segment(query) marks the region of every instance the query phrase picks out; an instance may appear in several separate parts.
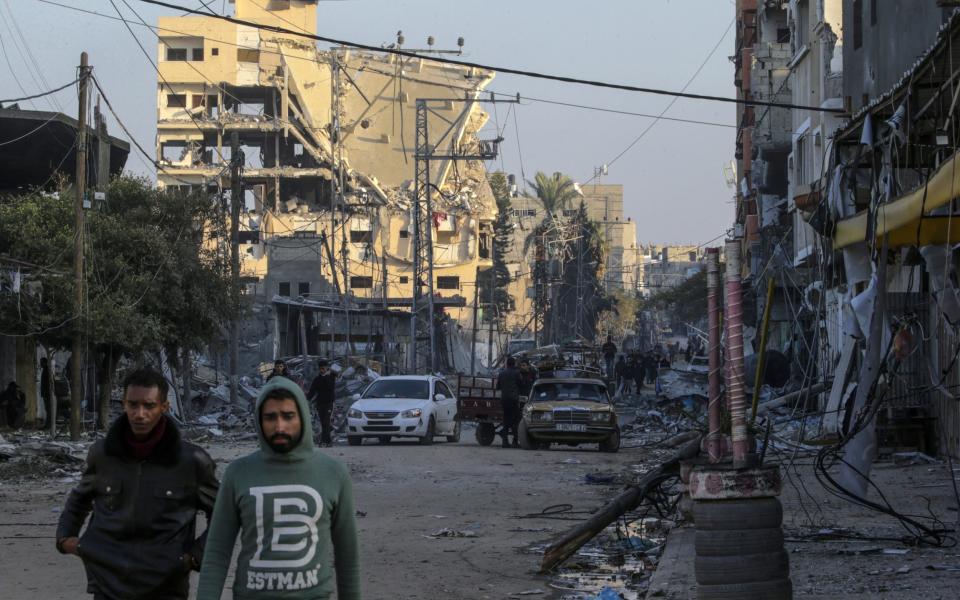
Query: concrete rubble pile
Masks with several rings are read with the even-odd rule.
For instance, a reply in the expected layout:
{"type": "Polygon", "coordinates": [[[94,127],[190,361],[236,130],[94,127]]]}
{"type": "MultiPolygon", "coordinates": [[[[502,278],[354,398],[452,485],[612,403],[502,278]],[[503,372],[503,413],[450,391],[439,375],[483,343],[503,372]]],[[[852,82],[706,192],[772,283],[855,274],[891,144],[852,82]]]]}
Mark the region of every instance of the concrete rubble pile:
{"type": "Polygon", "coordinates": [[[72,481],[78,480],[82,471],[90,442],[85,441],[79,442],[52,441],[46,433],[17,431],[0,437],[0,480],[33,479],[56,476],[72,481]]]}
{"type": "MultiPolygon", "coordinates": [[[[265,385],[273,366],[272,362],[262,364],[254,371],[240,378],[238,385],[238,402],[231,403],[229,386],[226,376],[205,365],[195,365],[192,383],[194,392],[190,400],[191,416],[198,415],[188,421],[187,425],[197,427],[210,436],[249,438],[254,433],[253,408],[260,390],[265,385]]],[[[362,392],[369,383],[379,377],[378,370],[344,358],[330,360],[331,371],[338,375],[335,391],[336,397],[336,409],[334,415],[334,425],[338,424],[346,410],[353,401],[352,396],[362,392]]],[[[289,378],[297,383],[306,392],[318,371],[316,364],[320,357],[292,357],[285,360],[289,378]]]]}

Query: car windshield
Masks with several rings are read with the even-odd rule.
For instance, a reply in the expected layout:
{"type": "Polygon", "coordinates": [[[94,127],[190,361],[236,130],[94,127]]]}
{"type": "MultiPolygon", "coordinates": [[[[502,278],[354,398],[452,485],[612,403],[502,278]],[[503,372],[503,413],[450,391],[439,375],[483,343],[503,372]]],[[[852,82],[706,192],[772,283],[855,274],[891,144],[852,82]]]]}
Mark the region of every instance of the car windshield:
{"type": "Polygon", "coordinates": [[[380,379],[371,384],[364,394],[363,398],[396,398],[429,399],[429,382],[424,380],[408,379],[380,379]]]}
{"type": "Polygon", "coordinates": [[[537,402],[563,400],[581,400],[595,402],[607,402],[604,387],[598,384],[570,382],[548,382],[536,385],[532,392],[532,400],[537,402]]]}

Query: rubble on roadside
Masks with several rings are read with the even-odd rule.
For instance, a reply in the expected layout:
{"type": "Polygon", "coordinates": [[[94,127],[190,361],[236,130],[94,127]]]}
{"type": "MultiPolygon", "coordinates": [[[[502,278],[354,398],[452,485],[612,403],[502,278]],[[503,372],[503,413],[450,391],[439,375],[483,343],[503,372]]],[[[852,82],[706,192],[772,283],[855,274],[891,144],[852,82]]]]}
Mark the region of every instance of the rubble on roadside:
{"type": "Polygon", "coordinates": [[[78,481],[84,466],[87,452],[93,439],[92,434],[87,434],[87,440],[76,442],[50,440],[48,434],[44,432],[19,430],[8,434],[4,437],[0,437],[0,481],[7,482],[29,479],[35,480],[56,477],[63,481],[78,481]]]}
{"type": "MultiPolygon", "coordinates": [[[[270,361],[262,363],[253,371],[241,377],[238,383],[238,400],[234,404],[230,400],[230,389],[225,375],[202,363],[195,363],[192,381],[192,393],[188,408],[189,418],[184,425],[193,441],[208,439],[224,439],[238,441],[255,438],[253,408],[260,390],[266,383],[274,363],[270,361]]],[[[333,417],[334,428],[338,429],[343,423],[346,410],[353,401],[353,395],[362,392],[368,384],[379,377],[379,363],[354,360],[342,357],[329,360],[331,371],[338,374],[335,390],[336,406],[333,417]]],[[[287,376],[306,391],[318,372],[317,362],[325,358],[314,356],[282,358],[287,366],[287,376]]]]}

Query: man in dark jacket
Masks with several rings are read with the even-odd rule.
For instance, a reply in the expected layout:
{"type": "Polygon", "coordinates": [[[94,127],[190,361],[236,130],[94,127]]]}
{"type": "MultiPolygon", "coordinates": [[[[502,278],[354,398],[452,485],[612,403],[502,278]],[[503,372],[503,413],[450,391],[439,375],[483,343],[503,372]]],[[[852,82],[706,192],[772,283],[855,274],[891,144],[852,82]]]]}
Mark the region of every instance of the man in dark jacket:
{"type": "Polygon", "coordinates": [[[606,338],[606,342],[602,345],[601,350],[603,354],[605,365],[605,374],[608,380],[614,378],[614,363],[618,349],[609,334],[606,338]]]}
{"type": "Polygon", "coordinates": [[[196,539],[195,524],[197,511],[202,509],[210,519],[218,487],[214,463],[207,453],[198,447],[183,441],[174,422],[166,416],[168,384],[160,373],[143,368],[130,374],[124,382],[123,414],[113,423],[106,436],[91,447],[82,479],[69,495],[59,521],[55,545],[60,552],[80,556],[87,573],[87,590],[97,600],[127,600],[131,599],[174,600],[188,598],[190,570],[199,570],[206,534],[196,539]],[[92,509],[92,515],[82,536],[77,536],[92,509]]]}
{"type": "Polygon", "coordinates": [[[11,381],[0,396],[0,410],[2,410],[2,417],[0,417],[0,422],[5,421],[7,426],[13,429],[22,428],[26,405],[26,400],[25,395],[16,382],[11,381]]]}
{"type": "Polygon", "coordinates": [[[267,383],[268,382],[275,377],[281,376],[289,378],[287,367],[284,361],[279,359],[275,361],[273,369],[266,379],[267,383]]]}
{"type": "Polygon", "coordinates": [[[330,370],[329,363],[325,360],[320,360],[318,364],[319,372],[312,382],[307,395],[308,401],[315,403],[318,413],[321,429],[321,446],[329,447],[332,443],[332,435],[331,417],[335,402],[336,374],[330,370]]]}
{"type": "Polygon", "coordinates": [[[496,387],[500,390],[503,409],[503,425],[501,429],[502,443],[504,448],[510,447],[519,448],[518,424],[521,417],[519,403],[519,397],[524,386],[522,375],[516,367],[516,361],[514,357],[508,357],[506,364],[506,368],[500,372],[497,378],[496,387]],[[512,444],[507,440],[511,431],[513,436],[512,444]]]}

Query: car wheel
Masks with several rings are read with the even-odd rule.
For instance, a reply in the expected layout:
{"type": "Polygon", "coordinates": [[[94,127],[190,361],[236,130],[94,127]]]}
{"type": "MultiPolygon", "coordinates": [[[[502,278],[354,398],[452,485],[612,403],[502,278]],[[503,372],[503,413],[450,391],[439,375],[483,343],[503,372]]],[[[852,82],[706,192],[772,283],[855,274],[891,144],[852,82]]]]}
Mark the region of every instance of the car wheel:
{"type": "Polygon", "coordinates": [[[433,444],[434,439],[435,435],[435,421],[433,417],[431,417],[428,423],[427,431],[423,437],[421,437],[419,441],[421,445],[429,445],[433,444]]]}
{"type": "Polygon", "coordinates": [[[348,436],[347,439],[349,445],[352,446],[360,446],[362,443],[362,438],[358,436],[348,436]]]}
{"type": "Polygon", "coordinates": [[[390,443],[392,438],[390,437],[392,436],[379,436],[378,439],[379,443],[385,445],[390,443]]]}
{"type": "Polygon", "coordinates": [[[527,450],[531,450],[535,449],[537,445],[530,437],[527,430],[527,426],[525,421],[521,421],[519,425],[518,432],[519,444],[522,449],[527,450]]]}
{"type": "Polygon", "coordinates": [[[543,450],[548,450],[552,447],[550,442],[540,442],[538,445],[538,449],[543,450]]]}
{"type": "Polygon", "coordinates": [[[619,450],[620,444],[620,435],[619,430],[614,430],[614,432],[605,440],[599,443],[599,451],[610,453],[615,453],[619,450]]]}
{"type": "Polygon", "coordinates": [[[455,421],[454,434],[446,436],[447,442],[452,443],[457,443],[460,441],[461,429],[461,425],[460,421],[455,421]]]}
{"type": "Polygon", "coordinates": [[[482,446],[489,446],[494,442],[496,435],[495,426],[491,423],[479,423],[476,429],[475,434],[477,443],[482,446]]]}

